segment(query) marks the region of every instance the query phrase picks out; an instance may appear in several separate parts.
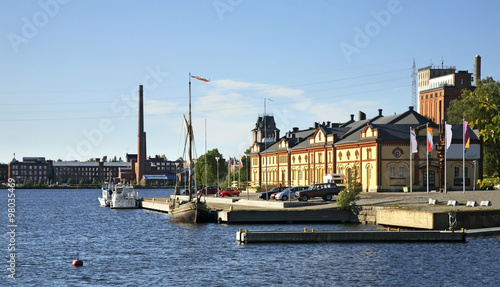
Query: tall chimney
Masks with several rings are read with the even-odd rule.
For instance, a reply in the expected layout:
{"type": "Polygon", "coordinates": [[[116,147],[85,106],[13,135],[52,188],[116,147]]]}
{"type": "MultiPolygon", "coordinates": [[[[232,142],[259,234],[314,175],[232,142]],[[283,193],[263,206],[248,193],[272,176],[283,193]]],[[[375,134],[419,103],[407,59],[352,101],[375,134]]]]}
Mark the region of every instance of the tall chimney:
{"type": "Polygon", "coordinates": [[[481,59],[480,55],[476,55],[475,57],[474,66],[474,82],[477,87],[477,85],[478,81],[481,80],[481,59]]]}
{"type": "Polygon", "coordinates": [[[139,87],[139,99],[138,122],[138,147],[137,160],[136,177],[137,183],[143,182],[143,178],[145,165],[146,149],[144,126],[143,102],[143,87],[141,84],[139,87]]]}

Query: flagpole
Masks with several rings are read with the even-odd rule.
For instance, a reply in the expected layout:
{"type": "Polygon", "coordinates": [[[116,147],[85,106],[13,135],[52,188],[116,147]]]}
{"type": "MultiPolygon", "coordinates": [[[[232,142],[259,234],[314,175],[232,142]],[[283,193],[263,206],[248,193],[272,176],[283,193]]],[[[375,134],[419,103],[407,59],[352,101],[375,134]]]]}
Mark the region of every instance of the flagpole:
{"type": "Polygon", "coordinates": [[[446,121],[444,122],[445,138],[444,156],[444,193],[447,193],[447,176],[446,172],[447,168],[446,169],[447,162],[446,158],[447,150],[448,147],[447,146],[448,141],[447,137],[449,136],[447,133],[447,126],[446,121]]]}
{"type": "Polygon", "coordinates": [[[413,174],[412,159],[413,155],[412,144],[412,135],[411,133],[412,129],[410,125],[410,128],[410,161],[410,193],[412,193],[413,181],[413,174]]]}
{"type": "Polygon", "coordinates": [[[463,181],[463,193],[465,193],[465,131],[466,133],[465,126],[465,121],[463,118],[463,181]]]}
{"type": "MultiPolygon", "coordinates": [[[[427,139],[427,143],[426,162],[426,179],[427,193],[429,193],[429,139],[427,139]]],[[[428,122],[426,125],[426,134],[428,138],[428,132],[429,134],[428,127],[428,122]]]]}

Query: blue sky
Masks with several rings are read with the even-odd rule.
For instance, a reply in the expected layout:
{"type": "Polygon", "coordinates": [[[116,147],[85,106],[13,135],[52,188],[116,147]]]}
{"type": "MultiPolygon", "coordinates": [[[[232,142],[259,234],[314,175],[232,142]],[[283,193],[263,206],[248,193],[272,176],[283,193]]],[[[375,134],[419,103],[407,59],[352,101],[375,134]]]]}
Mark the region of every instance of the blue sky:
{"type": "Polygon", "coordinates": [[[412,59],[416,62],[417,69],[430,65],[456,66],[458,70],[473,71],[474,55],[482,56],[482,77],[490,76],[498,81],[500,70],[499,40],[496,33],[500,24],[499,1],[326,1],[267,1],[229,0],[189,1],[114,1],[41,0],[37,1],[0,1],[0,84],[0,124],[2,128],[0,139],[0,162],[8,162],[14,157],[43,156],[48,159],[85,160],[105,155],[125,158],[125,153],[137,153],[137,109],[138,85],[145,85],[145,129],[147,133],[147,155],[165,155],[171,160],[182,156],[184,143],[183,116],[188,110],[188,74],[209,78],[210,83],[192,80],[193,119],[197,156],[217,147],[224,157],[241,155],[251,144],[251,131],[266,102],[266,111],[274,115],[282,136],[294,127],[306,128],[323,121],[344,122],[360,110],[373,118],[381,108],[384,115],[405,112],[412,103],[412,59]]]}

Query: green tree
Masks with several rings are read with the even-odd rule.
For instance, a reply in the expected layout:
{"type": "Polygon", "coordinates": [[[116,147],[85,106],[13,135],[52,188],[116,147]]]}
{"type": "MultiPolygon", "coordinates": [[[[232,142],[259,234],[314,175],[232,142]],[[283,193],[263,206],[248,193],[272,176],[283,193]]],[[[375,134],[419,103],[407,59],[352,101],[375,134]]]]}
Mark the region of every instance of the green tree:
{"type": "Polygon", "coordinates": [[[74,182],[72,178],[69,178],[67,182],[68,185],[72,185],[74,182]]]}
{"type": "Polygon", "coordinates": [[[464,119],[469,122],[470,126],[475,129],[478,129],[480,134],[484,141],[484,146],[483,169],[484,173],[489,175],[500,174],[500,138],[500,83],[495,81],[490,77],[477,82],[477,86],[473,91],[469,90],[464,90],[459,99],[451,101],[447,111],[447,122],[453,124],[461,124],[464,119]]]}
{"type": "Polygon", "coordinates": [[[33,185],[31,180],[30,179],[26,179],[23,184],[24,184],[25,187],[32,187],[33,185]]]}
{"type": "Polygon", "coordinates": [[[194,173],[196,178],[196,183],[203,185],[217,185],[217,162],[216,157],[219,157],[218,164],[219,180],[224,176],[227,170],[226,166],[227,166],[226,162],[223,158],[218,149],[212,149],[204,155],[200,156],[196,162],[194,169],[194,173]],[[204,167],[206,162],[206,168],[204,167]]]}
{"type": "Polygon", "coordinates": [[[356,201],[360,199],[360,194],[362,190],[362,186],[358,179],[358,172],[356,168],[353,173],[348,179],[348,183],[345,189],[341,191],[337,199],[337,204],[338,208],[343,210],[348,209],[354,208],[356,201]]]}

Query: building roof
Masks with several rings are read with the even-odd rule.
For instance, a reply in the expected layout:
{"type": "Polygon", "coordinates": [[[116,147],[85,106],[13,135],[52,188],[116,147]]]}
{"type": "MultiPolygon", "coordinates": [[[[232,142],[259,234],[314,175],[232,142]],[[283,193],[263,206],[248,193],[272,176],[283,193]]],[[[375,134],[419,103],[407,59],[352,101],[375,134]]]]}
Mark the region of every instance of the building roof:
{"type": "MultiPolygon", "coordinates": [[[[312,127],[302,130],[295,128],[276,141],[267,145],[267,151],[263,148],[260,153],[271,153],[281,151],[278,148],[279,143],[283,140],[288,142],[292,150],[298,150],[310,147],[308,139],[313,136],[318,129],[322,131],[326,136],[330,135],[334,135],[334,145],[338,145],[368,141],[409,141],[410,135],[410,129],[422,128],[427,124],[431,127],[436,128],[439,126],[417,112],[410,106],[408,110],[400,114],[396,114],[388,116],[383,116],[380,109],[378,115],[370,119],[366,119],[362,116],[359,121],[354,121],[352,117],[350,122],[344,124],[340,123],[326,123],[321,124],[317,123],[312,127]],[[361,138],[361,131],[367,127],[378,131],[377,138],[371,137],[364,139],[361,138]]],[[[452,125],[452,130],[453,134],[452,141],[459,141],[463,139],[463,125],[452,125]]],[[[469,133],[472,142],[480,139],[471,129],[469,133]]]]}

